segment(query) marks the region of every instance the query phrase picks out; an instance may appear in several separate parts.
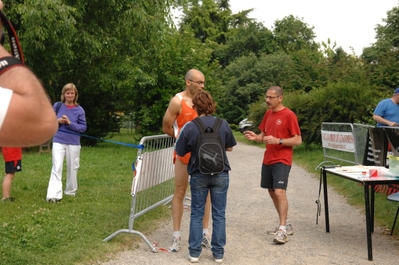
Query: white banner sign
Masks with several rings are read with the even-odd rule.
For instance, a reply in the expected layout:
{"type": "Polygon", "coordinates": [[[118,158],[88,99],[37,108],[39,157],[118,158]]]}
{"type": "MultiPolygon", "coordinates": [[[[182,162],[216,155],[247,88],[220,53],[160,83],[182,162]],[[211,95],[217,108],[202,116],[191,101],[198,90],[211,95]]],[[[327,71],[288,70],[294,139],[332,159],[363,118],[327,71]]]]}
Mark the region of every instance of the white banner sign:
{"type": "Polygon", "coordinates": [[[322,144],[323,148],[327,148],[337,150],[348,152],[354,152],[355,149],[354,144],[354,138],[352,133],[350,132],[325,131],[321,130],[322,142],[322,144]]]}

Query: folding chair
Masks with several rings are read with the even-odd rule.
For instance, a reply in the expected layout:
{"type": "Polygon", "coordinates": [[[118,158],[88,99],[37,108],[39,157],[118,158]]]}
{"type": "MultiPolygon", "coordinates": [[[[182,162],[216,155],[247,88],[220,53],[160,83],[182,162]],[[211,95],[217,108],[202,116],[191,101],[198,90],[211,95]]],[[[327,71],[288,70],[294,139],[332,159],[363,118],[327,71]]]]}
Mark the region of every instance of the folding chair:
{"type": "MultiPolygon", "coordinates": [[[[392,201],[399,202],[399,192],[395,192],[397,193],[390,194],[387,198],[388,200],[392,201]]],[[[395,229],[396,222],[399,212],[399,204],[397,210],[396,214],[392,228],[391,232],[391,236],[393,235],[394,227],[395,229]]]]}

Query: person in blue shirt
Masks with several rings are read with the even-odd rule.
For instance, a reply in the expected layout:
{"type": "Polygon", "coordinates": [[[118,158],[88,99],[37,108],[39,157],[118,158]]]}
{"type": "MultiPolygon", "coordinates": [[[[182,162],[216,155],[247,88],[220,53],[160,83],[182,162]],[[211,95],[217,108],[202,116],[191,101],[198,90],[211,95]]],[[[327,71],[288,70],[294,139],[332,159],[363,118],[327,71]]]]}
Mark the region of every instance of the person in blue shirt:
{"type": "Polygon", "coordinates": [[[85,113],[84,109],[77,103],[78,97],[78,91],[76,87],[73,83],[68,83],[63,87],[61,95],[61,102],[55,103],[53,107],[55,112],[56,112],[59,125],[59,129],[53,138],[52,155],[52,161],[53,163],[46,198],[47,202],[57,202],[61,200],[63,195],[62,188],[62,175],[64,158],[66,157],[67,173],[66,187],[64,191],[64,195],[75,196],[78,187],[77,180],[77,172],[79,167],[80,153],[81,148],[80,141],[80,133],[84,133],[87,129],[85,113]]]}
{"type": "Polygon", "coordinates": [[[391,98],[386,98],[379,102],[375,110],[374,111],[373,120],[377,122],[377,127],[391,126],[392,127],[399,126],[399,88],[396,88],[391,98]]]}
{"type": "MultiPolygon", "coordinates": [[[[224,252],[224,247],[226,243],[226,219],[225,214],[227,198],[227,192],[229,184],[229,177],[230,165],[225,151],[232,151],[233,147],[237,144],[231,129],[226,121],[222,119],[222,123],[219,130],[219,134],[224,150],[224,171],[218,175],[202,174],[199,169],[195,152],[200,134],[198,127],[191,121],[185,124],[178,137],[176,143],[176,154],[183,157],[187,152],[192,152],[187,169],[190,176],[191,202],[191,208],[189,236],[189,259],[191,263],[197,263],[202,250],[201,243],[203,238],[202,221],[204,217],[205,205],[208,193],[210,192],[212,207],[212,219],[213,223],[212,228],[211,249],[215,262],[219,263],[223,262],[224,252]]],[[[216,119],[213,115],[215,112],[215,104],[211,95],[207,92],[202,90],[197,92],[192,99],[193,107],[196,111],[200,120],[204,123],[205,127],[212,127],[216,119]]]]}

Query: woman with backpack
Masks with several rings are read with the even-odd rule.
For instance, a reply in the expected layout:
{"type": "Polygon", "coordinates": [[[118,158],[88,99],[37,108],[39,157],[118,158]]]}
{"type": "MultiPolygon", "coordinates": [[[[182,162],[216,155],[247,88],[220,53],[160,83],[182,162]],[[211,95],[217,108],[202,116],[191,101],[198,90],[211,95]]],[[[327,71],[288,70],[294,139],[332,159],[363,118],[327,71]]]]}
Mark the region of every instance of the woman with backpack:
{"type": "Polygon", "coordinates": [[[226,151],[232,151],[233,147],[237,144],[231,129],[225,119],[218,123],[219,118],[211,115],[215,113],[216,106],[211,95],[205,91],[199,91],[193,98],[193,107],[197,112],[199,117],[190,122],[186,123],[179,135],[176,142],[176,151],[179,156],[184,156],[186,153],[191,152],[191,157],[188,166],[188,174],[190,175],[191,203],[190,228],[189,239],[189,259],[191,263],[197,263],[202,250],[201,244],[202,240],[202,220],[204,213],[206,199],[208,192],[210,192],[212,205],[212,215],[213,227],[211,243],[211,249],[215,262],[223,262],[224,252],[224,248],[226,241],[226,221],[225,214],[227,198],[227,192],[229,184],[229,172],[231,169],[226,155],[226,151]],[[198,119],[203,126],[198,126],[196,119],[198,119]],[[221,171],[219,168],[221,162],[221,171]]]}

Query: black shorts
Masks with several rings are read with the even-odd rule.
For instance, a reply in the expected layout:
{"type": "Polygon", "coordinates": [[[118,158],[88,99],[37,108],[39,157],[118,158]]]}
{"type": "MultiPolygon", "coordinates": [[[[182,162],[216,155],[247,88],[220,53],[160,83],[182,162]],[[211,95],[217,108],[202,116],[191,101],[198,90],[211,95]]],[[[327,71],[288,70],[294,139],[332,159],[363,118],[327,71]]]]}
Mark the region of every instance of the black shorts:
{"type": "Polygon", "coordinates": [[[21,160],[19,160],[15,161],[5,162],[5,174],[18,172],[22,171],[22,164],[21,160]]]}
{"type": "Polygon", "coordinates": [[[282,163],[275,163],[277,164],[268,165],[262,164],[261,177],[261,187],[267,189],[287,189],[288,183],[289,171],[290,173],[291,166],[286,165],[282,163]]]}

